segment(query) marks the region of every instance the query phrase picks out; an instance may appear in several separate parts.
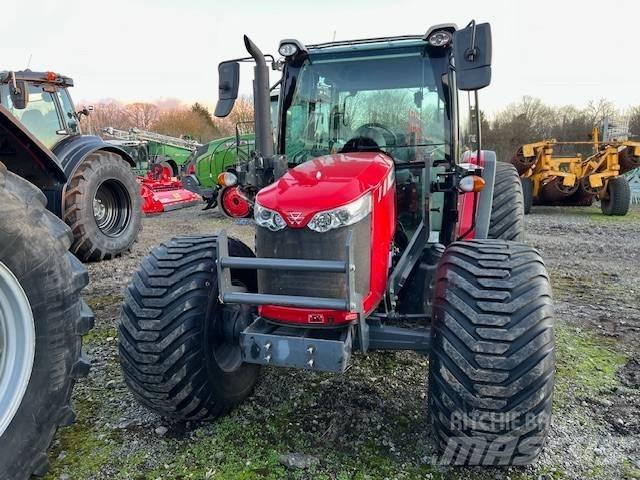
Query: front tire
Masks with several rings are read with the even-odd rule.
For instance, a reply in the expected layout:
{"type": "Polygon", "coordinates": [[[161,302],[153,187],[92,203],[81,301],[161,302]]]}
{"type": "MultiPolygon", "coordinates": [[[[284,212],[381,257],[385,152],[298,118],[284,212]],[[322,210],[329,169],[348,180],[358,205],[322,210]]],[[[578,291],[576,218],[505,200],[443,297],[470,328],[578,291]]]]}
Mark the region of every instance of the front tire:
{"type": "Polygon", "coordinates": [[[82,337],[93,325],[93,315],[80,296],[80,291],[88,282],[87,270],[68,250],[72,240],[70,229],[45,208],[46,198],[34,185],[11,173],[0,162],[0,479],[24,480],[33,475],[44,475],[48,469],[47,450],[58,427],[68,425],[74,421],[75,413],[70,403],[71,392],[76,379],[88,374],[89,363],[81,354],[82,337]]]}
{"type": "MultiPolygon", "coordinates": [[[[219,304],[216,264],[216,238],[212,236],[186,236],[172,239],[153,250],[143,261],[126,291],[119,328],[119,346],[121,366],[128,386],[141,403],[161,415],[181,419],[197,419],[220,416],[247,397],[252,390],[259,374],[259,366],[241,362],[238,334],[248,325],[252,318],[251,308],[247,306],[219,304]]],[[[257,291],[256,271],[231,271],[233,284],[249,291],[257,291]]],[[[236,256],[253,256],[251,250],[238,240],[229,239],[229,254],[236,256]]]]}
{"type": "Polygon", "coordinates": [[[71,228],[74,236],[71,251],[83,261],[100,261],[115,258],[128,251],[136,239],[142,226],[142,217],[140,187],[130,166],[123,158],[114,153],[105,151],[98,151],[89,155],[82,162],[69,182],[65,196],[65,206],[64,219],[71,228]]]}
{"type": "Polygon", "coordinates": [[[429,400],[433,428],[439,448],[444,452],[443,463],[470,465],[492,465],[529,464],[537,458],[547,437],[550,424],[554,376],[554,346],[551,289],[545,266],[538,252],[529,246],[497,240],[477,240],[454,243],[448,247],[438,267],[435,286],[432,351],[430,361],[430,383],[429,400]]]}
{"type": "Polygon", "coordinates": [[[607,197],[600,200],[602,213],[606,215],[611,216],[623,216],[627,214],[629,210],[631,202],[631,192],[629,184],[626,178],[622,176],[618,176],[608,181],[607,186],[607,197]]]}
{"type": "Polygon", "coordinates": [[[497,162],[493,197],[488,238],[518,241],[524,241],[524,201],[522,185],[516,169],[513,165],[502,162],[497,162]]]}

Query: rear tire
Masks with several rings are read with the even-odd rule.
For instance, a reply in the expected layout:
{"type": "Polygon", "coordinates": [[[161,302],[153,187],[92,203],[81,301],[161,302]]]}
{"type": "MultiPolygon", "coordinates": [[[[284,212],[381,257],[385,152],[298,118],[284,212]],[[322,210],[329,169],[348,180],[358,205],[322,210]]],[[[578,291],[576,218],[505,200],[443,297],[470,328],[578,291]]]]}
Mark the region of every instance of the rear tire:
{"type": "Polygon", "coordinates": [[[435,288],[429,400],[433,429],[445,463],[463,465],[493,465],[529,464],[537,458],[545,442],[550,424],[554,376],[554,346],[551,289],[547,272],[539,253],[529,246],[498,240],[477,240],[454,243],[447,248],[437,270],[435,288]]]}
{"type": "Polygon", "coordinates": [[[136,239],[142,226],[142,217],[140,187],[136,180],[136,176],[127,162],[115,153],[104,151],[98,151],[89,155],[82,162],[69,182],[65,196],[65,206],[64,219],[71,228],[74,236],[71,251],[83,261],[100,261],[114,258],[129,250],[136,239]]]}
{"type": "Polygon", "coordinates": [[[523,194],[524,210],[524,214],[530,214],[533,203],[533,180],[529,177],[521,177],[521,181],[523,194]]]}
{"type": "Polygon", "coordinates": [[[631,202],[631,192],[629,184],[626,178],[622,176],[618,176],[608,181],[607,186],[607,190],[608,198],[600,200],[602,213],[606,215],[611,216],[623,216],[627,214],[629,210],[631,202]]]}
{"type": "MultiPolygon", "coordinates": [[[[239,357],[239,340],[235,343],[236,336],[251,321],[251,308],[247,306],[219,304],[216,263],[216,238],[212,236],[186,236],[175,238],[154,249],[143,261],[126,291],[119,328],[119,342],[120,360],[125,379],[130,389],[141,403],[161,415],[181,419],[197,419],[220,416],[247,397],[252,390],[259,374],[259,366],[243,363],[239,357]]],[[[248,270],[232,271],[233,283],[250,291],[257,291],[257,272],[248,270]]],[[[229,251],[232,256],[253,256],[251,250],[239,240],[229,239],[229,251]]]]}
{"type": "Polygon", "coordinates": [[[513,165],[502,162],[497,162],[493,198],[488,237],[494,239],[498,239],[520,241],[524,241],[524,199],[521,181],[516,169],[513,165]]]}
{"type": "Polygon", "coordinates": [[[76,417],[70,402],[71,392],[76,379],[88,374],[89,363],[81,354],[82,335],[88,332],[93,325],[93,315],[87,305],[81,300],[80,291],[88,282],[87,270],[68,250],[72,240],[71,232],[64,223],[45,209],[46,200],[40,190],[25,180],[7,171],[4,165],[0,163],[0,271],[5,272],[0,277],[0,343],[0,479],[22,480],[34,475],[44,475],[48,469],[47,450],[58,427],[71,424],[76,417]],[[21,313],[11,306],[12,298],[23,297],[21,313]],[[30,344],[35,349],[26,354],[13,355],[21,348],[24,353],[30,344]],[[4,360],[12,361],[13,367],[9,370],[4,360]],[[15,380],[20,375],[25,381],[15,380]]]}

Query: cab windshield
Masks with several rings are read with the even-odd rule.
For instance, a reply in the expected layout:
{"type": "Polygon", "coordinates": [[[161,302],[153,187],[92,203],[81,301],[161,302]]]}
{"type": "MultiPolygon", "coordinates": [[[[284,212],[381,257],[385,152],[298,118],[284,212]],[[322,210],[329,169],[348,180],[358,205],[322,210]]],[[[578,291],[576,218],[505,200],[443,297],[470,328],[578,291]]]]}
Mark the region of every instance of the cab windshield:
{"type": "Polygon", "coordinates": [[[366,57],[349,55],[336,56],[324,55],[310,56],[299,69],[291,102],[285,109],[284,151],[291,163],[300,163],[317,156],[329,154],[368,151],[383,151],[392,156],[396,162],[408,162],[443,159],[450,134],[448,130],[448,114],[440,76],[432,64],[433,60],[423,55],[424,49],[375,55],[370,52],[366,57]]]}

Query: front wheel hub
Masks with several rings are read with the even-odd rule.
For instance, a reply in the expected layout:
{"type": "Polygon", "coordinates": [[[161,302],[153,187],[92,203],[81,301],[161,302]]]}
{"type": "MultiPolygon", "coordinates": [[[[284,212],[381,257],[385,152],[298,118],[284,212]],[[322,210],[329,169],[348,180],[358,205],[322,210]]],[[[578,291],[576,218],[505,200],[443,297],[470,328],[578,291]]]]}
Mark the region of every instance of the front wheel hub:
{"type": "Polygon", "coordinates": [[[231,217],[238,218],[244,218],[249,216],[251,210],[251,206],[245,197],[240,194],[237,187],[225,187],[222,191],[220,204],[224,211],[224,213],[231,217]]]}
{"type": "Polygon", "coordinates": [[[22,402],[32,371],[35,355],[35,341],[36,337],[34,320],[30,304],[27,296],[19,282],[7,266],[0,262],[0,438],[8,427],[22,402]]]}
{"type": "Polygon", "coordinates": [[[131,206],[131,200],[125,187],[118,181],[113,179],[109,179],[100,184],[93,200],[93,211],[95,222],[102,233],[111,237],[117,237],[126,229],[129,224],[132,215],[131,206]]]}

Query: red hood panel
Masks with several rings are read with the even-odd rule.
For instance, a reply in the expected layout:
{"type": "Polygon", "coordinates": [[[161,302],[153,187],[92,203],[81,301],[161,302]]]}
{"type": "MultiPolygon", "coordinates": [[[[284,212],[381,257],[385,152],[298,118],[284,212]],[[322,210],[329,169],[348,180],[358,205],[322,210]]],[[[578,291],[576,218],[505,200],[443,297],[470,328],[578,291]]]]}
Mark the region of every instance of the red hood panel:
{"type": "Polygon", "coordinates": [[[261,190],[257,195],[256,199],[259,204],[280,213],[290,227],[304,227],[315,213],[339,207],[353,201],[383,182],[393,165],[392,160],[384,154],[372,152],[327,155],[310,160],[291,169],[277,181],[261,190]],[[297,222],[292,222],[292,213],[297,222]]]}

